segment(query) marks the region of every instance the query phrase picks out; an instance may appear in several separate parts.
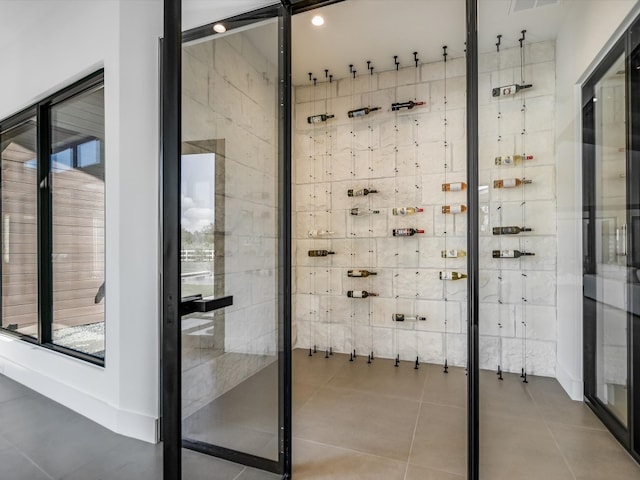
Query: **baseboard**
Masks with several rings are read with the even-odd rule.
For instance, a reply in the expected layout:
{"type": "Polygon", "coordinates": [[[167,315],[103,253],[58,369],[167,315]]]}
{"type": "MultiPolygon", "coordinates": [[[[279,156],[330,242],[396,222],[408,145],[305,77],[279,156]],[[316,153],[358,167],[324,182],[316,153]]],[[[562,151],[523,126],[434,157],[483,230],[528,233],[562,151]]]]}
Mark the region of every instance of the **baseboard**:
{"type": "Polygon", "coordinates": [[[23,385],[116,433],[150,443],[157,443],[159,439],[158,421],[155,417],[121,409],[74,387],[63,383],[49,376],[25,367],[5,357],[0,357],[0,373],[23,385]]]}
{"type": "Polygon", "coordinates": [[[567,393],[571,399],[578,401],[584,401],[584,384],[582,380],[573,378],[560,364],[556,364],[556,378],[560,384],[567,393]]]}

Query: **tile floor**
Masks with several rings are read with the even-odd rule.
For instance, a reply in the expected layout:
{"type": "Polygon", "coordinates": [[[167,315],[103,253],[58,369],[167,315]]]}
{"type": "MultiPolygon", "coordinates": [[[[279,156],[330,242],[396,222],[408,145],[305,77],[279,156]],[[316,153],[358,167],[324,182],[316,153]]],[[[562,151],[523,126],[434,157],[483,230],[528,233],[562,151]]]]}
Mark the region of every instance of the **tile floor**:
{"type": "MultiPolygon", "coordinates": [[[[370,365],[361,357],[351,364],[344,355],[335,355],[327,361],[321,353],[309,358],[306,351],[295,350],[294,355],[294,480],[459,480],[464,478],[466,439],[465,403],[466,395],[466,378],[462,369],[452,368],[447,376],[438,365],[423,365],[416,371],[408,362],[395,369],[391,361],[378,359],[370,365]]],[[[531,376],[527,385],[522,384],[518,376],[506,375],[503,382],[498,381],[493,372],[481,372],[481,479],[486,480],[640,480],[640,468],[615,441],[585,405],[569,399],[555,380],[531,376]]],[[[162,448],[119,436],[0,375],[0,480],[159,480],[162,476],[162,448]]],[[[190,480],[274,480],[278,477],[191,452],[184,451],[184,478],[190,480]]]]}

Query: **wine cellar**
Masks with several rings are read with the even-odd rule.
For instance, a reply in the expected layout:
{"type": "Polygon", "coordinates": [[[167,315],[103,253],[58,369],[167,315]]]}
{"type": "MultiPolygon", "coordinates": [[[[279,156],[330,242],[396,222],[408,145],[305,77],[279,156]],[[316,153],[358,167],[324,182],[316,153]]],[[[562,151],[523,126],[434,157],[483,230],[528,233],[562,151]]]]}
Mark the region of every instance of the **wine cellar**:
{"type": "MultiPolygon", "coordinates": [[[[295,87],[294,126],[294,246],[296,346],[318,356],[336,352],[367,359],[379,357],[419,363],[466,366],[466,204],[465,63],[462,45],[444,45],[440,62],[420,63],[420,52],[410,52],[390,58],[387,65],[374,65],[362,59],[337,72],[321,69],[309,73],[309,84],[295,87]]],[[[523,30],[521,38],[504,39],[496,35],[496,52],[480,54],[480,209],[481,368],[523,374],[555,375],[555,315],[556,253],[554,121],[554,41],[530,42],[523,30]]]]}

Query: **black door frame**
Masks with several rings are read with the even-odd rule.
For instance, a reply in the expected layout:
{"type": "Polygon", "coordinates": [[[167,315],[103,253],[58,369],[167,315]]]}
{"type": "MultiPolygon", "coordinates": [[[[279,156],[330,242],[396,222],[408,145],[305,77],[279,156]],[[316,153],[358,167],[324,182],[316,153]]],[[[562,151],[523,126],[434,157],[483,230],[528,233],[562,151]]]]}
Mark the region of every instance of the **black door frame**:
{"type": "MultiPolygon", "coordinates": [[[[585,275],[596,272],[595,242],[596,230],[594,221],[588,221],[595,219],[595,181],[597,173],[595,169],[596,146],[595,103],[595,86],[621,55],[625,55],[626,123],[626,153],[627,225],[632,226],[635,209],[637,220],[640,208],[640,69],[640,19],[639,17],[614,45],[584,83],[582,89],[582,97],[583,233],[588,241],[583,256],[583,270],[585,275]]],[[[640,307],[637,303],[640,299],[634,297],[634,292],[640,285],[633,279],[634,271],[640,268],[640,253],[634,243],[633,228],[629,228],[627,235],[627,269],[629,277],[627,284],[627,362],[628,382],[627,426],[623,425],[597,396],[596,371],[596,300],[587,296],[587,286],[583,290],[583,331],[584,395],[587,404],[618,440],[636,460],[640,462],[640,395],[636,394],[635,386],[640,384],[640,307]]],[[[583,285],[589,283],[584,279],[583,285]]]]}
{"type": "MultiPolygon", "coordinates": [[[[183,42],[212,34],[211,24],[182,34],[182,0],[164,0],[164,31],[161,52],[161,174],[160,205],[161,243],[162,359],[161,376],[163,460],[163,480],[180,480],[182,470],[181,395],[180,280],[180,197],[181,109],[181,51],[183,42]]],[[[479,420],[478,295],[479,291],[478,274],[478,232],[478,93],[477,0],[466,0],[467,134],[468,167],[467,172],[468,195],[468,296],[467,319],[468,323],[467,454],[467,480],[479,480],[479,420]]],[[[285,263],[281,262],[279,293],[284,324],[281,351],[285,353],[280,372],[285,391],[280,403],[284,431],[281,437],[281,454],[277,470],[285,478],[291,478],[291,303],[291,270],[290,266],[291,240],[291,215],[283,215],[280,227],[280,255],[284,255],[285,263]]],[[[290,60],[291,56],[290,17],[294,14],[339,2],[344,0],[280,0],[285,11],[281,21],[281,43],[283,63],[280,67],[280,140],[282,144],[280,164],[281,183],[279,189],[283,208],[291,206],[291,110],[290,60]]],[[[267,14],[270,7],[226,20],[241,23],[258,14],[267,14]]],[[[235,455],[231,460],[252,465],[252,456],[235,455]]]]}

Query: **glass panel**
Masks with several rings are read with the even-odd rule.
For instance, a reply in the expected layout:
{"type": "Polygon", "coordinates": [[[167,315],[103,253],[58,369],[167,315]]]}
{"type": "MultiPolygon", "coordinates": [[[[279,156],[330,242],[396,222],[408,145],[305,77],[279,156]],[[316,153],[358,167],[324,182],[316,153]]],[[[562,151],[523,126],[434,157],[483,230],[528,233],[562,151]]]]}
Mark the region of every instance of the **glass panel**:
{"type": "Polygon", "coordinates": [[[595,217],[596,225],[595,246],[597,298],[596,315],[596,395],[623,424],[627,424],[627,272],[627,208],[626,185],[626,108],[625,85],[625,58],[623,54],[595,86],[595,130],[596,134],[595,165],[595,217]]]}
{"type": "Polygon", "coordinates": [[[51,107],[51,150],[52,235],[53,289],[53,343],[103,358],[105,346],[104,334],[105,304],[104,257],[105,168],[104,153],[104,95],[101,87],[51,107]]]}
{"type": "Polygon", "coordinates": [[[183,48],[183,107],[181,255],[182,259],[182,297],[197,294],[216,297],[233,296],[233,305],[213,312],[192,314],[182,318],[182,372],[183,438],[242,452],[275,461],[279,460],[279,394],[277,273],[278,261],[278,80],[278,21],[274,19],[258,23],[240,31],[233,31],[183,48]]]}
{"type": "Polygon", "coordinates": [[[0,134],[1,167],[2,221],[0,228],[2,235],[2,259],[1,263],[2,281],[2,314],[1,327],[34,337],[38,337],[38,288],[37,247],[37,156],[36,118],[31,118],[23,123],[0,134]]]}

